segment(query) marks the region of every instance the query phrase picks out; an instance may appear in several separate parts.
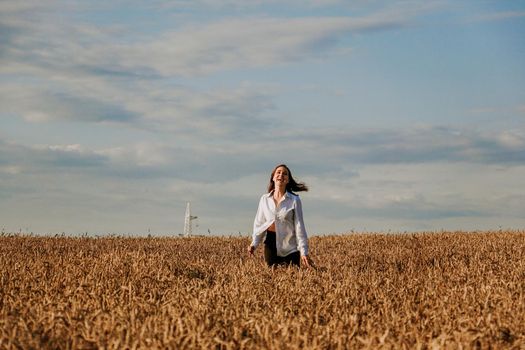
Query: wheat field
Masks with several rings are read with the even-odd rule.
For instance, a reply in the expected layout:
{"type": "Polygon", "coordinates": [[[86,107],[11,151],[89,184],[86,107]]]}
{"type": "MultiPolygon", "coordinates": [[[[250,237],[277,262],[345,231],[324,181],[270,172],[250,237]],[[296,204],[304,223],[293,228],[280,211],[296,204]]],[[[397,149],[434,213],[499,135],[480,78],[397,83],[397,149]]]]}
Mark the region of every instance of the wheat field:
{"type": "Polygon", "coordinates": [[[95,349],[171,348],[176,349],[339,349],[366,348],[399,349],[525,348],[525,233],[518,231],[454,232],[399,234],[355,234],[311,237],[309,247],[318,269],[266,268],[259,248],[253,258],[245,253],[250,239],[243,237],[146,238],[112,237],[97,238],[77,237],[36,237],[10,234],[0,238],[0,348],[95,349]]]}

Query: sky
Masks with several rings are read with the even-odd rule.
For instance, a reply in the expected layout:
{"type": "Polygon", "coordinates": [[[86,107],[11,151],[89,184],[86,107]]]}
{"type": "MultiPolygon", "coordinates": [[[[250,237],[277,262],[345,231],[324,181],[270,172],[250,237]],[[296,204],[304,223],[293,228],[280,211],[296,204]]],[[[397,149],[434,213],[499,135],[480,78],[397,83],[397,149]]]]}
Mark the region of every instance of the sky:
{"type": "Polygon", "coordinates": [[[416,231],[525,229],[525,1],[517,0],[384,0],[229,0],[69,1],[54,0],[0,1],[0,229],[5,232],[32,232],[37,234],[152,235],[176,235],[183,232],[186,203],[191,201],[194,233],[218,235],[250,235],[260,196],[265,192],[272,169],[279,163],[288,164],[295,179],[306,183],[311,190],[300,193],[308,235],[341,234],[351,232],[411,232],[416,231]]]}

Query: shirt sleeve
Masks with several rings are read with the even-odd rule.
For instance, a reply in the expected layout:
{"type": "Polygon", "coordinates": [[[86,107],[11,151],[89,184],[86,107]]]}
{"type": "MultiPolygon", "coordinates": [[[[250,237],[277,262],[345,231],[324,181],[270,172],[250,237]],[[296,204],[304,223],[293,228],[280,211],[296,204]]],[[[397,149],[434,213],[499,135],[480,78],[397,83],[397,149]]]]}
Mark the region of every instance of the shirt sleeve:
{"type": "Polygon", "coordinates": [[[301,201],[298,196],[295,202],[295,215],[294,220],[296,236],[299,250],[301,255],[304,256],[308,255],[308,241],[307,234],[304,223],[303,218],[302,205],[301,201]]]}
{"type": "Polygon", "coordinates": [[[259,244],[265,237],[267,225],[266,220],[264,213],[264,196],[262,196],[259,203],[253,226],[252,242],[251,245],[256,248],[259,244]]]}

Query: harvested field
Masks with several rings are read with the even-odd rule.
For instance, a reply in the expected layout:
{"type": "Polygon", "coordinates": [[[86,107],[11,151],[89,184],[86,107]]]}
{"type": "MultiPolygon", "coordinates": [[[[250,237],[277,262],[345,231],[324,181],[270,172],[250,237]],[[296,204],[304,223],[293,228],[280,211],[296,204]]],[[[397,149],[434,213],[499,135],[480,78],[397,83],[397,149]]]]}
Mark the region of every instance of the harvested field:
{"type": "Polygon", "coordinates": [[[318,270],[286,268],[270,269],[265,266],[259,248],[254,259],[245,253],[249,239],[234,237],[154,238],[84,238],[9,236],[0,237],[0,348],[57,348],[94,349],[147,348],[260,349],[435,348],[525,348],[525,233],[513,231],[471,233],[455,232],[404,234],[356,234],[310,238],[311,253],[318,266],[318,270]]]}

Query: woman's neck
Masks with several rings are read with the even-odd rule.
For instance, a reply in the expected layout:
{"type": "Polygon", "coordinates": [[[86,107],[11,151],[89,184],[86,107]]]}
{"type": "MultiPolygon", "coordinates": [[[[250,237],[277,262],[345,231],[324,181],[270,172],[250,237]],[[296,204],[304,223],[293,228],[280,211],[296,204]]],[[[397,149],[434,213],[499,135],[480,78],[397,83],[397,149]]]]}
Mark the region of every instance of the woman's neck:
{"type": "Polygon", "coordinates": [[[274,191],[273,196],[275,200],[279,200],[285,195],[286,191],[286,187],[275,187],[274,191]]]}

